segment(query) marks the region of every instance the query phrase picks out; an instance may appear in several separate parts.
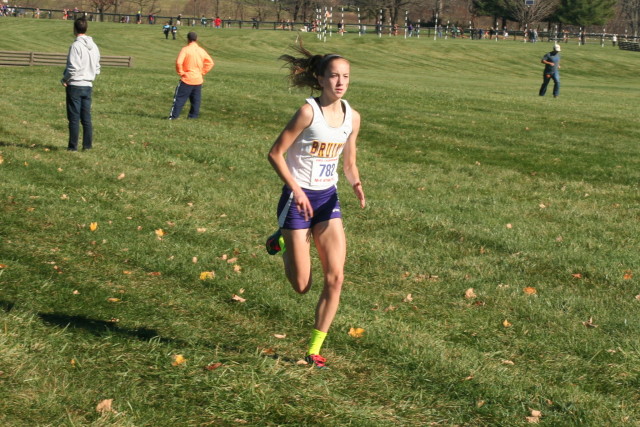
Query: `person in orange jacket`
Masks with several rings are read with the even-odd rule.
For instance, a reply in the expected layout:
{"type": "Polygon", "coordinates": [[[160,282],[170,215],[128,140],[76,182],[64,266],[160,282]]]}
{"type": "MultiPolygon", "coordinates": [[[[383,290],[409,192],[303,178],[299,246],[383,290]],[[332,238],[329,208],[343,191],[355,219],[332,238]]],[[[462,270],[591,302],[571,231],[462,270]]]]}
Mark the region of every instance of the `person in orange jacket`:
{"type": "Polygon", "coordinates": [[[194,31],[187,34],[188,45],[182,48],[176,60],[176,70],[181,79],[175,91],[173,103],[168,119],[173,120],[178,118],[185,103],[189,99],[191,105],[188,116],[189,119],[198,119],[201,101],[201,92],[203,81],[203,76],[207,74],[214,66],[214,62],[208,53],[201,47],[197,44],[197,35],[194,31]]]}

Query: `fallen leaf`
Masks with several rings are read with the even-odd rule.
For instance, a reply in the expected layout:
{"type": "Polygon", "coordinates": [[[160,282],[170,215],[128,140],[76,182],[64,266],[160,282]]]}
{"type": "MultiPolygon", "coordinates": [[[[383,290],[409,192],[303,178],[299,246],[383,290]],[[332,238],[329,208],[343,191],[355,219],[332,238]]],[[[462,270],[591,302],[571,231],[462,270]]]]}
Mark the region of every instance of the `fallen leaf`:
{"type": "Polygon", "coordinates": [[[94,231],[98,228],[98,224],[97,222],[93,222],[91,223],[90,224],[90,231],[94,231]]]}
{"type": "Polygon", "coordinates": [[[528,416],[527,418],[526,416],[526,421],[529,423],[539,423],[540,419],[539,417],[528,416]]]}
{"type": "Polygon", "coordinates": [[[74,366],[75,368],[76,363],[75,359],[71,359],[70,362],[71,366],[74,366]]]}
{"type": "Polygon", "coordinates": [[[148,275],[151,276],[160,276],[163,274],[160,272],[149,272],[148,275]]]}
{"type": "Polygon", "coordinates": [[[3,164],[4,163],[4,159],[2,155],[0,155],[0,164],[3,164]]]}
{"type": "Polygon", "coordinates": [[[465,298],[469,299],[473,299],[478,297],[477,296],[475,293],[473,288],[470,288],[465,291],[465,298]]]}
{"type": "Polygon", "coordinates": [[[234,258],[227,259],[227,263],[234,263],[239,259],[236,257],[232,257],[234,258]]]}
{"type": "Polygon", "coordinates": [[[506,228],[508,229],[512,229],[513,227],[511,223],[507,223],[509,224],[506,224],[506,228]]]}
{"type": "Polygon", "coordinates": [[[578,279],[582,278],[582,274],[580,273],[574,273],[571,275],[575,278],[579,278],[578,279]]]}
{"type": "Polygon", "coordinates": [[[286,338],[287,335],[285,334],[275,334],[273,335],[275,338],[282,339],[286,338]]]}
{"type": "Polygon", "coordinates": [[[227,260],[228,256],[227,254],[222,254],[224,255],[221,255],[220,259],[223,260],[227,260]]]}
{"type": "Polygon", "coordinates": [[[541,209],[545,209],[547,206],[545,204],[541,203],[540,202],[539,206],[541,209]]]}
{"type": "Polygon", "coordinates": [[[593,319],[591,316],[588,321],[582,323],[585,327],[592,328],[597,328],[598,326],[593,323],[593,319]]]}
{"type": "Polygon", "coordinates": [[[624,275],[623,278],[625,280],[629,280],[633,278],[633,275],[631,270],[627,270],[624,275]]]}
{"type": "Polygon", "coordinates": [[[184,355],[179,354],[177,355],[173,355],[172,358],[172,366],[178,366],[182,364],[186,363],[187,359],[182,356],[184,355]]]}
{"type": "Polygon", "coordinates": [[[213,271],[205,271],[200,273],[200,280],[214,279],[215,276],[215,272],[213,271]]]}
{"type": "Polygon", "coordinates": [[[469,376],[464,378],[463,381],[469,381],[475,378],[474,377],[473,375],[469,375],[469,376]]]}
{"type": "Polygon", "coordinates": [[[195,265],[198,261],[198,257],[194,256],[192,259],[192,261],[195,265]]]}
{"type": "Polygon", "coordinates": [[[123,271],[123,274],[127,275],[131,275],[133,273],[130,271],[125,271],[127,270],[123,271]]]}
{"type": "Polygon", "coordinates": [[[123,173],[122,173],[118,175],[117,179],[120,180],[124,179],[125,178],[125,174],[123,173]]]}
{"type": "Polygon", "coordinates": [[[61,200],[68,200],[69,198],[67,194],[62,194],[60,197],[61,200]]]}
{"type": "Polygon", "coordinates": [[[502,362],[501,363],[505,365],[512,365],[512,366],[516,364],[513,361],[509,360],[502,360],[502,362]]]}
{"type": "Polygon", "coordinates": [[[561,242],[563,241],[563,237],[561,236],[557,236],[555,240],[557,241],[555,242],[561,242]]]}
{"type": "Polygon", "coordinates": [[[155,233],[158,238],[161,238],[166,235],[166,234],[163,229],[157,229],[156,228],[155,233]]]}
{"type": "Polygon", "coordinates": [[[118,298],[111,297],[106,299],[108,300],[106,301],[111,302],[118,302],[121,300],[118,298]]]}
{"type": "Polygon", "coordinates": [[[302,359],[301,359],[296,362],[296,365],[308,365],[308,362],[306,360],[302,359]]]}
{"type": "Polygon", "coordinates": [[[113,399],[105,399],[98,403],[96,407],[96,411],[103,415],[106,413],[111,412],[115,412],[112,408],[113,399]]]}
{"type": "Polygon", "coordinates": [[[198,227],[197,230],[197,232],[202,233],[206,232],[207,230],[206,228],[202,227],[198,227]]]}
{"type": "Polygon", "coordinates": [[[508,320],[505,319],[502,323],[502,324],[505,328],[510,327],[512,326],[512,322],[511,324],[508,320]]]}
{"type": "Polygon", "coordinates": [[[389,305],[388,307],[384,309],[384,312],[387,312],[396,310],[396,307],[392,305],[389,305]]]}
{"type": "Polygon", "coordinates": [[[407,294],[407,295],[403,300],[403,302],[412,302],[413,300],[412,294],[407,294]]]}
{"type": "Polygon", "coordinates": [[[204,367],[205,370],[211,371],[217,369],[222,366],[222,363],[220,362],[215,362],[217,363],[212,363],[204,367]]]}
{"type": "Polygon", "coordinates": [[[537,293],[537,290],[533,287],[525,287],[523,290],[524,293],[529,295],[533,295],[537,293]]]}
{"type": "Polygon", "coordinates": [[[485,405],[486,402],[484,400],[480,400],[476,402],[476,407],[479,408],[485,405]]]}
{"type": "Polygon", "coordinates": [[[81,293],[77,290],[75,290],[71,293],[73,293],[73,295],[78,295],[81,293]]]}
{"type": "Polygon", "coordinates": [[[244,288],[240,288],[242,289],[239,289],[238,293],[241,294],[243,294],[245,292],[244,288]]]}
{"type": "Polygon", "coordinates": [[[351,336],[355,338],[359,338],[362,337],[365,331],[363,328],[350,328],[349,332],[347,333],[351,336]]]}
{"type": "Polygon", "coordinates": [[[635,299],[640,301],[640,294],[639,294],[637,295],[636,295],[635,299]]]}
{"type": "Polygon", "coordinates": [[[531,416],[536,417],[541,417],[542,415],[541,411],[537,410],[531,410],[531,416]]]}
{"type": "Polygon", "coordinates": [[[232,301],[236,301],[242,303],[243,303],[247,300],[235,294],[233,294],[231,299],[232,301]]]}
{"type": "Polygon", "coordinates": [[[238,265],[234,265],[233,270],[234,268],[234,272],[239,272],[241,271],[241,267],[238,265]]]}
{"type": "Polygon", "coordinates": [[[276,351],[272,348],[266,348],[262,350],[262,353],[268,355],[272,355],[276,354],[276,351]]]}

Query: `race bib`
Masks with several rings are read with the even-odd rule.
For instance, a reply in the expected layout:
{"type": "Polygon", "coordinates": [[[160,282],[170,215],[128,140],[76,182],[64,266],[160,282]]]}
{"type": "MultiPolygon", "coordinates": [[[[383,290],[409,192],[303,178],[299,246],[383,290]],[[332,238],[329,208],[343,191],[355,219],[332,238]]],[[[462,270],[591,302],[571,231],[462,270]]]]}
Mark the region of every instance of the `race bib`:
{"type": "Polygon", "coordinates": [[[319,186],[325,188],[337,182],[338,178],[337,170],[338,162],[338,157],[333,158],[315,158],[313,159],[311,175],[311,183],[313,187],[319,186]]]}

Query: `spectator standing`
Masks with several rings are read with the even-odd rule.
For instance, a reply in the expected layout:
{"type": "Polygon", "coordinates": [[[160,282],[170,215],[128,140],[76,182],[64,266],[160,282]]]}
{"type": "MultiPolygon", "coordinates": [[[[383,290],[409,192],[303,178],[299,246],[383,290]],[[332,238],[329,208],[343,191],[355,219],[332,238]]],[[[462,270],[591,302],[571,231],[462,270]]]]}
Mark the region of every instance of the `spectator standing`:
{"type": "Polygon", "coordinates": [[[66,106],[69,125],[69,134],[68,151],[78,151],[79,127],[81,121],[83,129],[83,140],[82,144],[83,150],[91,150],[93,141],[91,112],[92,96],[92,83],[100,72],[100,56],[99,49],[90,36],[86,35],[88,25],[86,19],[80,18],[74,21],[74,34],[77,38],[70,47],[67,59],[67,64],[61,82],[66,89],[66,106]]]}
{"type": "Polygon", "coordinates": [[[559,69],[560,67],[560,53],[561,49],[560,45],[556,43],[552,51],[544,55],[541,62],[545,64],[545,68],[543,74],[543,82],[539,92],[540,97],[546,95],[547,86],[552,78],[554,85],[553,94],[554,98],[559,97],[560,83],[559,69]]]}
{"type": "Polygon", "coordinates": [[[172,107],[168,119],[173,120],[178,118],[187,99],[189,99],[191,105],[188,117],[190,119],[198,118],[201,101],[201,92],[203,81],[203,76],[207,74],[214,66],[214,62],[208,53],[201,47],[197,44],[197,35],[194,31],[187,34],[188,45],[182,48],[176,60],[176,70],[181,79],[176,89],[172,107]]]}
{"type": "Polygon", "coordinates": [[[217,15],[214,21],[215,28],[221,28],[222,22],[221,18],[218,16],[217,15]]]}

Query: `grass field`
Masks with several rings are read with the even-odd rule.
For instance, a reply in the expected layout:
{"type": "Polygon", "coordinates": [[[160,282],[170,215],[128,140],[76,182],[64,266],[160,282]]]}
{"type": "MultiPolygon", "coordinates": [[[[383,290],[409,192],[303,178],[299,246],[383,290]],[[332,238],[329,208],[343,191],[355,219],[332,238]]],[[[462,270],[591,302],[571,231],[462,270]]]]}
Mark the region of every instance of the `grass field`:
{"type": "MultiPolygon", "coordinates": [[[[640,256],[640,107],[639,54],[597,45],[563,44],[561,97],[537,97],[542,75],[540,59],[551,45],[508,42],[358,37],[352,34],[321,43],[311,34],[302,35],[309,50],[338,52],[352,60],[352,82],[347,98],[363,117],[358,160],[369,207],[361,211],[347,186],[340,186],[348,244],[346,278],[340,310],[323,350],[332,368],[324,372],[296,364],[304,353],[320,286],[301,298],[285,282],[280,259],[266,255],[262,242],[276,228],[275,207],[281,184],[265,158],[271,143],[307,94],[289,90],[278,59],[296,39],[291,32],[202,29],[199,37],[217,62],[204,87],[201,119],[166,121],[176,80],[173,62],[184,41],[164,40],[159,27],[92,23],[89,30],[105,55],[134,55],[134,69],[104,68],[94,87],[94,148],[91,152],[66,153],[67,126],[60,67],[0,68],[1,91],[0,150],[0,424],[9,426],[336,425],[504,425],[640,425],[640,256]],[[112,398],[112,411],[96,411],[97,404],[112,398]],[[348,335],[350,328],[365,329],[359,339],[348,335]]],[[[65,52],[73,39],[71,22],[1,19],[0,50],[65,52]]]]}

